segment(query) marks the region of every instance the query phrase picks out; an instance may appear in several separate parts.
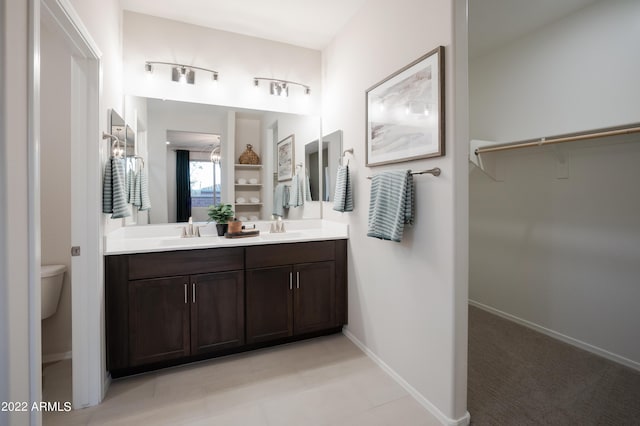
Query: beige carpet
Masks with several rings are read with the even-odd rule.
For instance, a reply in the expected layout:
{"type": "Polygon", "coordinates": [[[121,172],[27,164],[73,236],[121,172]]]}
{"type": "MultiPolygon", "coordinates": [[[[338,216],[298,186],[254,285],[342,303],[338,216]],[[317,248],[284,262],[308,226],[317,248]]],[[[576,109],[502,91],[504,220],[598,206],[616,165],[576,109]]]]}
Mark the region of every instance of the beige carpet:
{"type": "Polygon", "coordinates": [[[471,424],[476,426],[519,425],[640,425],[640,373],[479,309],[469,306],[468,410],[471,415],[471,424]]]}

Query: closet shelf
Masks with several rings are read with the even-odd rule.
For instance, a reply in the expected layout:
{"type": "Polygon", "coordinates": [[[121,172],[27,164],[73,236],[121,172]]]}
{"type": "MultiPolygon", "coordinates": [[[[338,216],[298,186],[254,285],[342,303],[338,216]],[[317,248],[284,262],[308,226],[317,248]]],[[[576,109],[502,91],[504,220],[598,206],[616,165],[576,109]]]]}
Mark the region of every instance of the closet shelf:
{"type": "Polygon", "coordinates": [[[240,188],[251,187],[262,187],[262,184],[235,184],[235,186],[240,188]]]}

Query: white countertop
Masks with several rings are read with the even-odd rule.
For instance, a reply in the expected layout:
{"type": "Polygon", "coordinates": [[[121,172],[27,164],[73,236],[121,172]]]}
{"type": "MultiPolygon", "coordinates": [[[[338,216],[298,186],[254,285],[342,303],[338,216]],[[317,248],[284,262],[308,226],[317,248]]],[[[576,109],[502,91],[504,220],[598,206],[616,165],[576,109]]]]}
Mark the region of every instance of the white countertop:
{"type": "Polygon", "coordinates": [[[286,232],[273,234],[269,233],[270,221],[244,222],[248,224],[256,223],[256,228],[260,230],[260,235],[255,237],[232,238],[218,237],[216,233],[215,224],[195,223],[194,226],[201,226],[201,238],[180,238],[181,230],[185,225],[176,223],[161,225],[152,225],[130,226],[117,229],[104,237],[104,254],[109,255],[199,249],[223,247],[233,247],[329,240],[348,239],[348,225],[337,222],[322,220],[300,220],[290,221],[284,220],[286,232]]]}

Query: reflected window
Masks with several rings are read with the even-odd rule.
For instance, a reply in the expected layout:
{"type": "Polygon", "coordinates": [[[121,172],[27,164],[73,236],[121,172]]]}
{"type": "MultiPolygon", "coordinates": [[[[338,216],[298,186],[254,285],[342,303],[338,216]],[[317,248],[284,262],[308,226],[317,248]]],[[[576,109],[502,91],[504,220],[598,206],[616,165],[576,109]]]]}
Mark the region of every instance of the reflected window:
{"type": "Polygon", "coordinates": [[[220,193],[221,189],[221,174],[220,165],[210,161],[196,160],[190,160],[190,184],[191,202],[192,208],[199,207],[208,207],[211,205],[216,205],[220,203],[221,197],[220,193]]]}

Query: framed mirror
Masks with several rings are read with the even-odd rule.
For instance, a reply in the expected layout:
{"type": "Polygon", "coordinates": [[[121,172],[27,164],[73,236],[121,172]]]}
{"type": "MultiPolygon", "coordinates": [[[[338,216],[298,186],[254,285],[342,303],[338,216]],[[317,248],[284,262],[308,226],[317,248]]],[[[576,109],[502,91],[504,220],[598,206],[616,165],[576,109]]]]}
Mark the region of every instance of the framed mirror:
{"type": "Polygon", "coordinates": [[[338,165],[342,154],[342,129],[321,137],[322,149],[320,151],[320,140],[313,141],[305,145],[305,162],[308,166],[307,168],[311,198],[315,201],[333,201],[335,190],[336,178],[338,165]]]}

